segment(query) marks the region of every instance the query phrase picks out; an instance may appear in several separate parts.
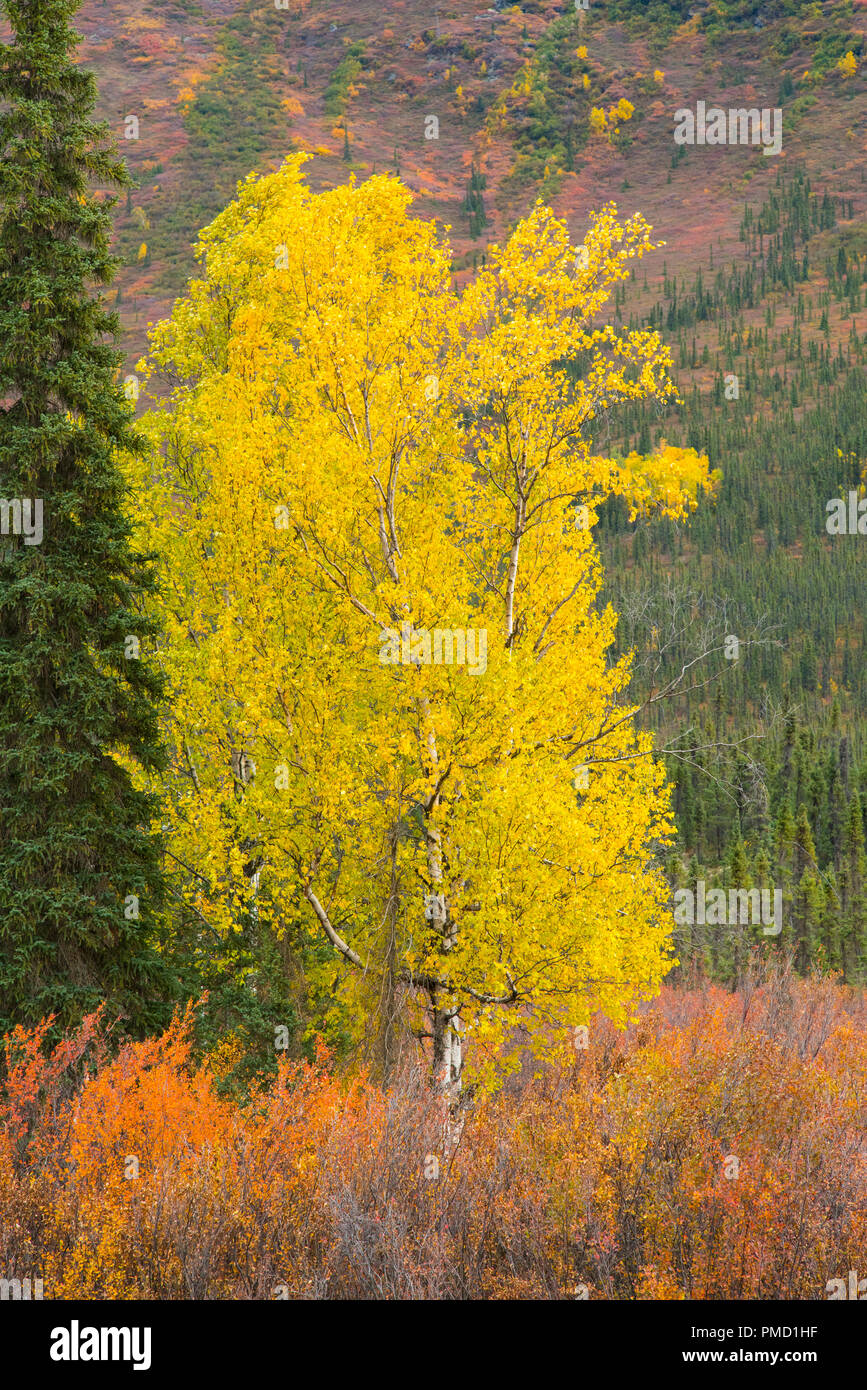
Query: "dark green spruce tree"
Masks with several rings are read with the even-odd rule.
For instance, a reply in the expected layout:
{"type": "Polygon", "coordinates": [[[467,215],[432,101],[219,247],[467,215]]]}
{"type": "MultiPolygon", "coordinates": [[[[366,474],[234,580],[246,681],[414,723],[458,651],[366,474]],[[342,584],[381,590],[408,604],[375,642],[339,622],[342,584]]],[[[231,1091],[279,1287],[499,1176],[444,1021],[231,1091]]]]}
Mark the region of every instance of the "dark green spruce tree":
{"type": "Polygon", "coordinates": [[[54,1013],[60,1027],[104,1001],[129,1034],[142,1034],[163,1023],[172,991],[170,973],[153,943],[163,889],[159,844],[150,832],[157,806],[134,786],[128,766],[157,770],[162,760],[157,721],[160,680],[146,660],[153,628],[142,615],[141,598],[153,585],[148,559],[134,551],[117,451],[141,448],[119,380],[121,356],[113,346],[120,325],[99,291],[113,279],[116,262],[109,251],[113,197],[101,203],[92,191],[130,183],[105,125],[93,122],[95,80],[71,60],[79,36],[68,26],[79,0],[2,0],[14,35],[0,53],[0,1032],[54,1013]]]}

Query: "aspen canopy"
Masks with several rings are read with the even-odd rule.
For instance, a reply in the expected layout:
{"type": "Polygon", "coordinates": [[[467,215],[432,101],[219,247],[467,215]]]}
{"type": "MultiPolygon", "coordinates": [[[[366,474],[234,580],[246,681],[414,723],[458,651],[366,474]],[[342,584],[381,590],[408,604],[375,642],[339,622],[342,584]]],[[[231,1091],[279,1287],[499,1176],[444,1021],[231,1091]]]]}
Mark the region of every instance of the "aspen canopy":
{"type": "Polygon", "coordinates": [[[716,483],[705,456],[664,445],[648,456],[610,457],[593,444],[609,409],[628,399],[674,400],[670,354],[656,332],[617,330],[603,321],[607,299],[653,242],[641,215],[621,222],[613,204],[593,215],[582,248],[540,203],[458,294],[442,229],[409,214],[410,190],[386,175],[316,194],[302,180],[303,155],[292,155],[277,174],[249,178],[198,241],[203,274],[152,334],[147,376],[149,458],[128,460],[139,498],[137,520],[149,547],[161,557],[165,632],[158,658],[173,692],[165,735],[172,757],[166,813],[189,907],[211,931],[286,932],[291,924],[327,945],[321,976],[362,1016],[377,1013],[392,1040],[403,1023],[429,1044],[432,1074],[446,1090],[458,1087],[463,1065],[482,1081],[503,1071],[513,1030],[550,1051],[598,1007],[622,1024],[639,998],[655,993],[672,962],[670,893],[654,854],[673,834],[668,785],[628,697],[630,659],[609,660],[618,615],[598,600],[603,578],[592,532],[601,504],[618,494],[636,514],[685,517],[716,483]]]}

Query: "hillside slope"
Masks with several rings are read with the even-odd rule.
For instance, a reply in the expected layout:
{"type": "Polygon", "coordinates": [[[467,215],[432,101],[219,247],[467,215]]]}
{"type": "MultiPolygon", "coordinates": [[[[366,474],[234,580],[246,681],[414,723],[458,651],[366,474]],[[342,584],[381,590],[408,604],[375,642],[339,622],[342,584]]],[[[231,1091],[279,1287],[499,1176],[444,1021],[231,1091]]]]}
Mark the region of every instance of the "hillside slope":
{"type": "MultiPolygon", "coordinates": [[[[491,8],[479,0],[457,0],[432,8],[421,0],[351,0],[261,0],[86,0],[80,16],[81,60],[97,74],[102,114],[115,132],[139,187],[118,213],[118,249],[126,261],[119,291],[131,362],[144,348],[146,324],[164,314],[194,268],[191,247],[198,230],[232,197],[237,178],[276,166],[290,148],[311,151],[307,178],[315,189],[378,172],[396,170],[417,195],[416,210],[450,225],[458,274],[541,195],[567,220],[575,237],[582,235],[589,211],[614,198],[624,212],[639,208],[668,246],[667,258],[687,274],[706,262],[711,246],[719,264],[744,256],[738,233],[744,200],[760,200],[782,164],[802,159],[815,185],[851,200],[854,223],[864,212],[863,152],[867,106],[862,68],[848,78],[835,65],[848,50],[860,56],[867,5],[787,3],[694,5],[593,0],[586,14],[559,0],[491,8]],[[782,106],[786,128],[779,159],[751,147],[677,148],[673,142],[674,112],[701,100],[709,106],[782,106]],[[592,108],[608,111],[624,98],[635,110],[613,141],[590,130],[592,108]],[[465,206],[473,166],[487,183],[479,192],[486,225],[465,206]],[[731,12],[720,25],[714,10],[731,12]]],[[[648,303],[661,285],[662,254],[649,267],[648,303]]]]}

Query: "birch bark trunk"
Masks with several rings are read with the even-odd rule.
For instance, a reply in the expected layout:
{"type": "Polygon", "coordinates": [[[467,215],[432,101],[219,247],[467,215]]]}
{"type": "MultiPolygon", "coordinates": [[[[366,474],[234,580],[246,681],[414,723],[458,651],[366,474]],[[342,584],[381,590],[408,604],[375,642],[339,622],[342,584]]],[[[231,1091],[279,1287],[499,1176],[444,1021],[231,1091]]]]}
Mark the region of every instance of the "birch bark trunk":
{"type": "MultiPolygon", "coordinates": [[[[425,807],[426,814],[424,828],[431,892],[425,918],[442,939],[444,955],[451,950],[457,938],[457,924],[451,919],[448,902],[443,891],[443,855],[440,831],[431,817],[439,802],[439,760],[435,733],[430,722],[430,711],[427,699],[422,699],[420,706],[421,717],[428,724],[425,742],[432,774],[436,779],[436,790],[425,807]]],[[[448,1115],[460,1096],[462,1064],[461,1023],[458,1010],[453,1007],[443,1008],[438,1005],[436,991],[429,991],[433,1042],[432,1078],[444,1101],[448,1115]]]]}

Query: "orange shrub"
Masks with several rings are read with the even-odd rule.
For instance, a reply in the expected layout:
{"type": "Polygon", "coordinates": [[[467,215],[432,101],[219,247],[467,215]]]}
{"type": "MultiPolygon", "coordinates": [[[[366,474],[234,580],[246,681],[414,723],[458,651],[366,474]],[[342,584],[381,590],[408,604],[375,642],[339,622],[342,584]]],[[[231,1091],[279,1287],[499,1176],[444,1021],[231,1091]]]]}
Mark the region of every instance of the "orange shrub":
{"type": "Polygon", "coordinates": [[[46,1298],[600,1298],[611,1299],[824,1298],[826,1282],[863,1263],[867,1226],[864,1120],[867,1113],[865,998],[828,980],[797,981],[785,972],[739,991],[666,989],[623,1034],[600,1018],[590,1028],[589,1047],[569,1063],[513,1076],[494,1098],[467,1098],[448,1126],[419,1071],[408,1066],[386,1093],[362,1075],[338,1077],[323,1049],[313,1065],[281,1059],[276,1080],[241,1104],[219,1096],[214,1067],[192,1061],[192,1006],[159,1038],[131,1044],[110,1055],[96,1014],[46,1056],[43,1028],[9,1036],[0,1106],[0,1268],[6,1277],[43,1276],[46,1298]]]}

